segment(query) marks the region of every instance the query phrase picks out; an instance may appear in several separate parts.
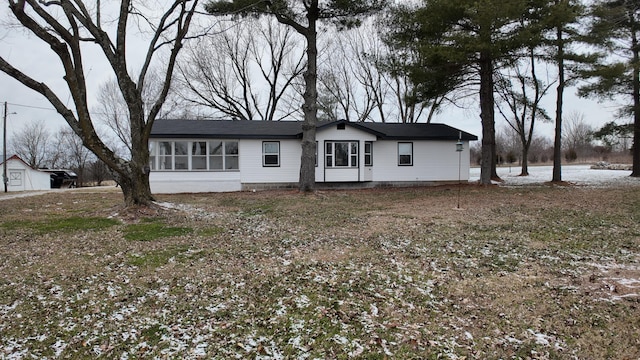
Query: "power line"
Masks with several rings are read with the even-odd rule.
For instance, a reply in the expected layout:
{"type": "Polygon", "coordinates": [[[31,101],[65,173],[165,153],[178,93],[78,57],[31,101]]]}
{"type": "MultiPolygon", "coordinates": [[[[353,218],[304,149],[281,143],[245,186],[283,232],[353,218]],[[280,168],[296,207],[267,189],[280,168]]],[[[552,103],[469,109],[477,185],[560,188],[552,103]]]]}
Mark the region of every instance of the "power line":
{"type": "Polygon", "coordinates": [[[41,107],[37,106],[20,104],[16,103],[7,102],[7,104],[14,106],[26,108],[36,109],[43,110],[56,111],[54,108],[50,107],[41,107]]]}
{"type": "MultiPolygon", "coordinates": [[[[51,107],[47,107],[28,105],[15,103],[7,102],[7,104],[12,106],[25,108],[43,110],[52,111],[57,112],[57,110],[51,107]]],[[[95,115],[114,115],[110,113],[92,111],[89,111],[90,114],[95,115]]],[[[118,113],[115,115],[120,115],[125,116],[128,114],[122,113],[118,113]]],[[[76,113],[78,112],[73,111],[76,113]]]]}

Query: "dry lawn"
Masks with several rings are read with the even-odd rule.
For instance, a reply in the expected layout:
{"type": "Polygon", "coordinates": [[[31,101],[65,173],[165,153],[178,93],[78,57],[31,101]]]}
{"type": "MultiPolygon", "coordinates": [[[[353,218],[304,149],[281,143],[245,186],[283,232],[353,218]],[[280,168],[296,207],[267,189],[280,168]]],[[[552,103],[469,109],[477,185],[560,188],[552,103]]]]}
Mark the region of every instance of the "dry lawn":
{"type": "Polygon", "coordinates": [[[640,187],[599,188],[538,186],[513,188],[467,186],[461,189],[461,209],[456,209],[458,189],[446,187],[376,190],[326,191],[307,196],[294,192],[271,192],[159,196],[158,207],[123,211],[120,193],[71,191],[0,201],[0,359],[65,358],[210,358],[293,359],[356,358],[379,359],[640,359],[640,187]]]}

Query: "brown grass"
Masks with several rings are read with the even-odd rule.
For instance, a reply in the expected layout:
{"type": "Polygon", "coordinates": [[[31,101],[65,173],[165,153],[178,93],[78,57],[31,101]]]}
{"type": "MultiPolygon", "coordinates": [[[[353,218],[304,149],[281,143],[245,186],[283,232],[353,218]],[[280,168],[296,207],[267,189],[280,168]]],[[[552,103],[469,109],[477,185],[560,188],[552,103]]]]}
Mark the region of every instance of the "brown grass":
{"type": "Polygon", "coordinates": [[[640,357],[640,198],[638,187],[592,188],[566,186],[536,186],[516,188],[465,186],[461,189],[461,209],[456,209],[457,187],[328,191],[305,195],[290,190],[249,193],[161,195],[158,200],[175,205],[122,211],[120,193],[71,191],[0,201],[0,358],[60,357],[153,358],[433,358],[636,359],[640,357]],[[125,233],[138,225],[150,224],[151,241],[125,240],[125,233]],[[164,229],[189,229],[177,235],[164,229]]]}

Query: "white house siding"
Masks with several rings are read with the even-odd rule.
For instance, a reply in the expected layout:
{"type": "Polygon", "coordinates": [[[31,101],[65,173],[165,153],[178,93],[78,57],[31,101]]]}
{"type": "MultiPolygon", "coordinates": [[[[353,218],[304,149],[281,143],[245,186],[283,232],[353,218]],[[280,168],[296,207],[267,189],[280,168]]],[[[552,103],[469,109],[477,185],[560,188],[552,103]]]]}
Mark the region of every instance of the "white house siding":
{"type": "Polygon", "coordinates": [[[33,169],[18,159],[7,159],[7,176],[9,180],[7,188],[7,191],[13,192],[20,191],[47,190],[51,188],[50,174],[48,173],[33,169]]]}
{"type": "Polygon", "coordinates": [[[317,171],[324,171],[323,177],[324,175],[325,182],[346,182],[363,181],[362,175],[360,172],[361,168],[347,168],[343,169],[339,168],[321,168],[317,171]]]}
{"type": "MultiPolygon", "coordinates": [[[[319,128],[316,135],[318,149],[315,177],[317,183],[347,183],[364,182],[363,186],[374,186],[391,184],[440,182],[469,181],[469,141],[464,141],[464,151],[460,153],[456,152],[456,140],[381,140],[374,134],[343,123],[344,129],[339,129],[340,123],[319,128]],[[353,167],[335,168],[326,167],[325,147],[326,141],[358,141],[358,165],[353,167]],[[401,141],[413,143],[413,166],[398,166],[398,145],[401,141]],[[366,141],[372,143],[373,166],[364,166],[365,157],[364,153],[366,141]]],[[[240,138],[238,142],[238,161],[239,169],[235,171],[172,171],[152,170],[149,177],[152,193],[213,192],[238,191],[256,189],[296,186],[299,180],[301,149],[300,139],[254,139],[240,138]],[[263,141],[276,141],[280,143],[279,166],[263,166],[263,141]]],[[[163,140],[159,138],[152,141],[163,140]]],[[[202,141],[210,139],[198,139],[202,141]]]]}
{"type": "Polygon", "coordinates": [[[150,185],[152,193],[160,194],[163,193],[187,193],[210,192],[221,192],[240,191],[242,187],[241,188],[240,171],[221,171],[217,172],[211,171],[152,171],[150,174],[150,185]]]}
{"type": "Polygon", "coordinates": [[[464,150],[459,154],[456,150],[456,141],[378,141],[373,144],[373,182],[405,182],[428,181],[458,181],[458,160],[460,155],[460,177],[462,181],[469,181],[469,142],[464,142],[464,150]],[[413,142],[413,166],[398,166],[398,142],[413,142]]]}
{"type": "Polygon", "coordinates": [[[239,149],[241,180],[242,184],[259,184],[282,183],[297,183],[299,179],[301,156],[301,145],[300,140],[295,139],[285,140],[254,140],[242,139],[239,144],[239,149]],[[263,166],[263,158],[262,147],[263,141],[276,141],[280,143],[280,166],[263,166]]]}
{"type": "MultiPolygon", "coordinates": [[[[366,141],[376,142],[376,136],[372,134],[356,129],[350,126],[345,126],[346,129],[338,130],[336,125],[330,125],[317,131],[316,138],[318,146],[318,165],[316,168],[316,182],[341,182],[364,181],[370,176],[365,175],[365,171],[370,171],[364,167],[364,150],[366,141]],[[359,164],[358,168],[326,168],[325,163],[325,141],[359,141],[358,152],[359,164]]],[[[374,167],[376,165],[374,157],[374,167]]]]}

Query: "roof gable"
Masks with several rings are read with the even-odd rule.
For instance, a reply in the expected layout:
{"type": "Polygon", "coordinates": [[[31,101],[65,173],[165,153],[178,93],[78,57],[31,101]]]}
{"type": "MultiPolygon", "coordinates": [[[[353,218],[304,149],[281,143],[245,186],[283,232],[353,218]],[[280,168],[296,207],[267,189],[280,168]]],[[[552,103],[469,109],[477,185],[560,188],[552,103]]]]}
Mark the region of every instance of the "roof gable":
{"type": "MultiPolygon", "coordinates": [[[[17,155],[14,154],[6,159],[7,165],[10,161],[14,160],[20,162],[26,166],[26,167],[34,170],[38,170],[30,166],[30,165],[17,155]]],[[[0,159],[0,165],[3,165],[4,163],[3,159],[0,159]]]]}

